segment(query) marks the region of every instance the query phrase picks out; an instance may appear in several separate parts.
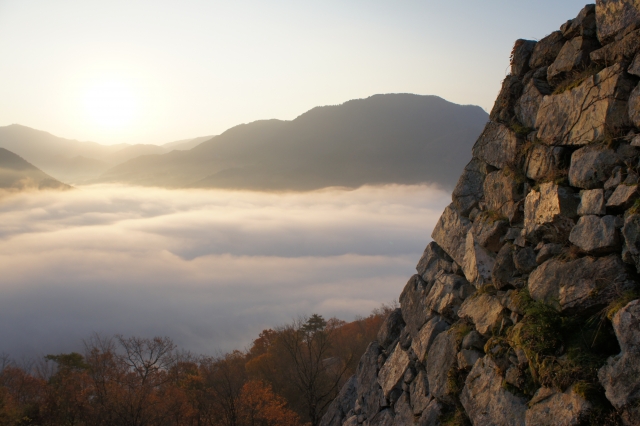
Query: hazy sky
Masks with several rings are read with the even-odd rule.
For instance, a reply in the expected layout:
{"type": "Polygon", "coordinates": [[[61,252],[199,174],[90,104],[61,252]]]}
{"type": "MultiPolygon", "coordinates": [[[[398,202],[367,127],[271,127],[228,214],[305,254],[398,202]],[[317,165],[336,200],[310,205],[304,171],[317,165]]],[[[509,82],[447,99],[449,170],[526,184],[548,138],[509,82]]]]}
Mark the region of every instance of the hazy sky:
{"type": "Polygon", "coordinates": [[[227,2],[207,0],[110,0],[0,0],[0,125],[19,123],[64,137],[108,143],[159,143],[222,132],[233,125],[265,118],[292,119],[314,106],[335,104],[380,93],[404,92],[438,95],[455,103],[480,105],[489,111],[507,71],[510,49],[517,38],[540,39],[577,14],[585,3],[577,0],[457,0],[383,1],[371,0],[275,1],[237,0],[227,2]]]}
{"type": "Polygon", "coordinates": [[[0,199],[0,350],[16,357],[81,350],[81,341],[94,333],[146,336],[169,336],[184,349],[206,354],[245,348],[264,329],[288,323],[298,315],[315,313],[352,320],[356,314],[367,315],[373,308],[398,298],[420,257],[439,214],[450,201],[450,194],[424,186],[365,187],[352,191],[329,190],[283,194],[206,190],[177,191],[113,186],[100,186],[65,192],[23,193],[0,199]]]}

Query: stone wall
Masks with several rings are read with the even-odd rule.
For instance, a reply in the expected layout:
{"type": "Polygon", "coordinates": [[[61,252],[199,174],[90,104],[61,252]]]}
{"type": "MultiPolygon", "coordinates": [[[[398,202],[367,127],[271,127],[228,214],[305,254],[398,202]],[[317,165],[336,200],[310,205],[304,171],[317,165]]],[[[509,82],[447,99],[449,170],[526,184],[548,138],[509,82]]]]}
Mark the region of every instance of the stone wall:
{"type": "Polygon", "coordinates": [[[603,0],[585,7],[577,17],[540,41],[517,40],[513,49],[510,75],[506,77],[487,126],[473,148],[473,158],[464,171],[424,253],[400,297],[400,308],[390,315],[360,361],[356,376],[350,379],[321,422],[323,426],[472,424],[477,425],[519,425],[640,424],[640,300],[640,202],[640,0],[603,0]]]}

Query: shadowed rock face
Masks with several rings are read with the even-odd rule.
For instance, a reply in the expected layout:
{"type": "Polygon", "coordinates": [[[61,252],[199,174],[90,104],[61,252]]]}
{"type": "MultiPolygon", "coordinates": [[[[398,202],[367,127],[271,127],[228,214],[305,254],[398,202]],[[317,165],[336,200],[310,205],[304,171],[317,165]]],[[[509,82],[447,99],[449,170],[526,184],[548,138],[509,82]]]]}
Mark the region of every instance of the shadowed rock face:
{"type": "MultiPolygon", "coordinates": [[[[638,165],[640,161],[640,89],[636,89],[640,74],[640,43],[631,43],[640,24],[640,0],[603,0],[588,6],[556,32],[537,43],[518,40],[513,51],[512,74],[505,79],[488,124],[473,149],[473,157],[457,183],[452,203],[443,212],[429,244],[400,300],[404,330],[393,330],[404,344],[380,349],[381,359],[365,355],[372,373],[381,361],[378,383],[396,398],[385,399],[376,413],[359,413],[353,424],[436,425],[468,421],[474,425],[525,425],[640,424],[640,209],[638,165]],[[592,65],[590,73],[576,74],[592,65]]],[[[386,344],[389,326],[401,322],[391,317],[382,333],[386,344]]]]}

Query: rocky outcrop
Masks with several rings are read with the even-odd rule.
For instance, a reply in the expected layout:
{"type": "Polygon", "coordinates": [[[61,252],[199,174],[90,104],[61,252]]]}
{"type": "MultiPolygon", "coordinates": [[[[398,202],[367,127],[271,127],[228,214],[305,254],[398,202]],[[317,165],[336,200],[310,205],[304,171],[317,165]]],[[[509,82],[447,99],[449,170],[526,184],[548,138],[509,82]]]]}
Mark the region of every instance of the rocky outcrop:
{"type": "Polygon", "coordinates": [[[355,378],[349,381],[327,413],[325,425],[437,425],[446,424],[499,425],[640,425],[640,178],[640,0],[598,0],[539,42],[518,40],[512,52],[511,73],[504,81],[487,125],[474,146],[471,160],[460,178],[447,207],[433,230],[432,239],[400,297],[400,307],[383,322],[377,341],[371,344],[360,361],[355,378]]]}

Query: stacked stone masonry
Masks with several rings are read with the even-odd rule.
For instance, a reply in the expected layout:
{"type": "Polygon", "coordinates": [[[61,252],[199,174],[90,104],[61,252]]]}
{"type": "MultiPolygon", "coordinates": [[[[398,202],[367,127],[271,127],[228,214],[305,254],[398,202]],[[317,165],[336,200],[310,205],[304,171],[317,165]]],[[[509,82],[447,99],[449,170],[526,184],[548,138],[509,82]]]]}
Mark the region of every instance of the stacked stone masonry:
{"type": "Polygon", "coordinates": [[[517,40],[512,53],[511,74],[505,79],[487,125],[473,148],[473,158],[465,169],[417,267],[400,297],[400,308],[390,314],[360,361],[356,375],[348,381],[322,420],[322,426],[366,426],[466,424],[479,425],[640,425],[640,176],[640,0],[602,0],[587,6],[557,31],[539,41],[517,40]],[[606,333],[612,338],[604,344],[597,343],[606,333]],[[574,336],[562,334],[572,329],[574,336]]]}

